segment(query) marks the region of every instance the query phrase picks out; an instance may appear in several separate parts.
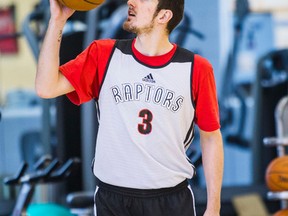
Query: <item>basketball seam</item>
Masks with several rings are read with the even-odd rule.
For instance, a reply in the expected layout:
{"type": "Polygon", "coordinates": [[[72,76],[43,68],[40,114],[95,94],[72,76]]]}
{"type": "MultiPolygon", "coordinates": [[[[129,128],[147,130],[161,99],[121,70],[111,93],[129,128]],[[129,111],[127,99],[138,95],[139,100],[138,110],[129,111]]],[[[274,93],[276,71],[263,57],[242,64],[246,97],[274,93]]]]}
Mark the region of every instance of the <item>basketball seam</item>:
{"type": "Polygon", "coordinates": [[[96,5],[100,5],[97,3],[86,0],[83,0],[83,1],[88,3],[91,4],[96,5]]]}
{"type": "Polygon", "coordinates": [[[284,186],[279,186],[279,182],[274,180],[275,179],[271,179],[269,180],[272,182],[268,183],[268,187],[272,189],[270,190],[276,190],[274,191],[278,190],[276,191],[281,190],[285,190],[288,188],[284,186]]]}

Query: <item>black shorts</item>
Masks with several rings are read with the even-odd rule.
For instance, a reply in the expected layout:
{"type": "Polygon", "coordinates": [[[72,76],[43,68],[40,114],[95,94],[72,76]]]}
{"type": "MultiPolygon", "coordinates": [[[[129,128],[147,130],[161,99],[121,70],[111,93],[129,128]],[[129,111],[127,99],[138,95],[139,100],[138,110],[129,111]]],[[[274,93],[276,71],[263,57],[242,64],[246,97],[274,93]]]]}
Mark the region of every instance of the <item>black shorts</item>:
{"type": "Polygon", "coordinates": [[[154,189],[150,190],[134,189],[109,185],[98,180],[94,198],[95,204],[95,216],[196,216],[195,209],[194,195],[187,181],[181,183],[174,187],[170,188],[154,189]]]}

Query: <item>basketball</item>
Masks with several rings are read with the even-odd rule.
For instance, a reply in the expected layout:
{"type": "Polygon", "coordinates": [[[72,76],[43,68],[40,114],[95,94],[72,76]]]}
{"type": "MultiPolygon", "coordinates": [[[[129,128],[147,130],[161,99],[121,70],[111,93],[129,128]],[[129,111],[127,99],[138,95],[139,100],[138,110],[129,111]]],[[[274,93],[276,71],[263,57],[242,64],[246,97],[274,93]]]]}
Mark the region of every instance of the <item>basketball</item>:
{"type": "Polygon", "coordinates": [[[272,191],[275,192],[283,191],[288,190],[288,156],[281,156],[283,157],[278,157],[272,160],[269,164],[266,170],[265,178],[267,187],[272,191]]]}
{"type": "Polygon", "coordinates": [[[95,8],[104,2],[106,0],[59,0],[59,2],[68,7],[75,10],[80,11],[86,11],[91,10],[95,8]]]}
{"type": "Polygon", "coordinates": [[[282,210],[277,211],[274,215],[273,213],[273,216],[287,216],[288,214],[288,209],[284,209],[282,210]]]}

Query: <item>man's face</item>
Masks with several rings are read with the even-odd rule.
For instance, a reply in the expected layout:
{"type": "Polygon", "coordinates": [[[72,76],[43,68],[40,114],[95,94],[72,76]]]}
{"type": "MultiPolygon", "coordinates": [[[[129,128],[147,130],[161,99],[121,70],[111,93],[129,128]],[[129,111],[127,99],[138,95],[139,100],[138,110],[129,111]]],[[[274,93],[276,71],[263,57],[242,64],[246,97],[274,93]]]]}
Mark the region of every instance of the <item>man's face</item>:
{"type": "Polygon", "coordinates": [[[158,0],[128,0],[128,2],[127,3],[129,7],[127,20],[124,22],[123,26],[124,30],[137,34],[150,33],[154,27],[154,23],[156,15],[155,12],[158,4],[158,0]]]}

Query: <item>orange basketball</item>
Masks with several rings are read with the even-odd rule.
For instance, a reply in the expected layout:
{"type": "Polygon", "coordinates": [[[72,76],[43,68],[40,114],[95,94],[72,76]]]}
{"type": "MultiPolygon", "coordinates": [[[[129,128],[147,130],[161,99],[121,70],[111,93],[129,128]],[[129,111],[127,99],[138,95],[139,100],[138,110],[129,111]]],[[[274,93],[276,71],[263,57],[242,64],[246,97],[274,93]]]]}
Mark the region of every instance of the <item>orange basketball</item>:
{"type": "Polygon", "coordinates": [[[97,7],[105,1],[106,0],[59,0],[62,4],[68,7],[78,11],[86,11],[91,10],[97,7]]]}
{"type": "Polygon", "coordinates": [[[273,216],[287,216],[288,214],[288,209],[284,209],[282,210],[277,211],[274,215],[273,213],[273,216]]]}
{"type": "Polygon", "coordinates": [[[266,170],[265,178],[267,186],[271,191],[283,191],[288,190],[288,156],[281,156],[283,157],[278,157],[271,161],[268,166],[266,170]]]}

